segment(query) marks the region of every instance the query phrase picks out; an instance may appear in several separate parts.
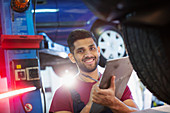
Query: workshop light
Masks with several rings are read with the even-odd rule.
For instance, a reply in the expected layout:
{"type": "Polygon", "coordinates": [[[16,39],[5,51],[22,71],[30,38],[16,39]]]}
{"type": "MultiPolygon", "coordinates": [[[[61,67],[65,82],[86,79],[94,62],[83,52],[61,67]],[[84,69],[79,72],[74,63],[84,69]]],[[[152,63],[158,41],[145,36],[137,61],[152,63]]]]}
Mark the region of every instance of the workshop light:
{"type": "Polygon", "coordinates": [[[67,58],[68,56],[68,54],[64,52],[62,52],[58,53],[59,56],[63,58],[67,58]]]}
{"type": "MultiPolygon", "coordinates": [[[[48,13],[59,12],[59,9],[37,9],[36,8],[35,13],[48,13]]],[[[34,10],[32,10],[32,13],[34,13],[34,10]]]]}
{"type": "Polygon", "coordinates": [[[16,95],[24,93],[31,91],[36,90],[36,87],[30,87],[28,88],[20,89],[7,92],[0,94],[0,99],[13,96],[16,95]]]}
{"type": "Polygon", "coordinates": [[[30,4],[30,0],[11,0],[11,8],[15,11],[19,12],[23,12],[27,10],[30,4]]]}

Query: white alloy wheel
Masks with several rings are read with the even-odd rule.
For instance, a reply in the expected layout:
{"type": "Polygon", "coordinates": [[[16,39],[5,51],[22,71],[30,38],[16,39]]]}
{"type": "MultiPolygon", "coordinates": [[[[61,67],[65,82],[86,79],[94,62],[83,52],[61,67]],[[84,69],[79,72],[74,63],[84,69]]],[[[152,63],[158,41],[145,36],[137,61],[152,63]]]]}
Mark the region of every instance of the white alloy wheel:
{"type": "Polygon", "coordinates": [[[124,43],[123,38],[120,34],[120,33],[117,32],[112,30],[107,30],[105,31],[100,35],[98,40],[98,44],[100,48],[101,54],[104,58],[108,60],[109,59],[114,59],[119,58],[124,56],[125,52],[125,47],[124,43]]]}

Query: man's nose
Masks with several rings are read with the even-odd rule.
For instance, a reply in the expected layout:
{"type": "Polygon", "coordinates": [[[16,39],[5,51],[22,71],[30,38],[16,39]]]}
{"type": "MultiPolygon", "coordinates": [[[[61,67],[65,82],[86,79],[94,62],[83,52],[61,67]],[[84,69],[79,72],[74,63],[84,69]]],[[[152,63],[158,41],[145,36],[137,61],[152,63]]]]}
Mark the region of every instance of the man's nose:
{"type": "Polygon", "coordinates": [[[84,56],[87,57],[92,57],[93,56],[91,52],[90,51],[86,51],[84,56]]]}

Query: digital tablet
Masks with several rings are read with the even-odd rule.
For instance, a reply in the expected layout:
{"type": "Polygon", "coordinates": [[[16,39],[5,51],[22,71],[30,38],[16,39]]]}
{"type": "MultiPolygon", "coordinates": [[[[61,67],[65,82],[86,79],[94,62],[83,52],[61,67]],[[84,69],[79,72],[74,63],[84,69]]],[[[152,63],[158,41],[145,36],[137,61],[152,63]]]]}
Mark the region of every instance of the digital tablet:
{"type": "MultiPolygon", "coordinates": [[[[123,57],[118,59],[109,60],[107,61],[105,69],[101,79],[100,78],[100,82],[99,87],[103,89],[109,88],[110,84],[111,78],[113,75],[116,76],[115,83],[115,88],[116,86],[115,92],[115,96],[120,99],[121,99],[121,98],[126,87],[129,79],[133,70],[133,68],[128,56],[127,57],[123,57]]],[[[99,105],[100,104],[93,103],[91,108],[90,113],[100,113],[104,108],[103,106],[99,105]]]]}

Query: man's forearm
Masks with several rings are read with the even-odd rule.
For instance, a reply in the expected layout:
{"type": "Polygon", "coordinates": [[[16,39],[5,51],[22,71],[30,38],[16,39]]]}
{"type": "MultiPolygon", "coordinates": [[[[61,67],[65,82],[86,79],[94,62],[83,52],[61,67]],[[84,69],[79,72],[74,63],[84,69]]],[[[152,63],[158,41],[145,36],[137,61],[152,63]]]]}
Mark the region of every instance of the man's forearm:
{"type": "Polygon", "coordinates": [[[82,110],[80,113],[89,113],[91,108],[91,107],[92,106],[87,104],[82,110]]]}
{"type": "Polygon", "coordinates": [[[123,102],[116,98],[114,104],[108,107],[113,111],[111,112],[122,113],[126,113],[138,111],[138,107],[136,105],[135,106],[133,102],[131,99],[128,103],[127,101],[128,104],[123,103],[123,102]],[[130,102],[131,100],[132,102],[130,102]]]}

